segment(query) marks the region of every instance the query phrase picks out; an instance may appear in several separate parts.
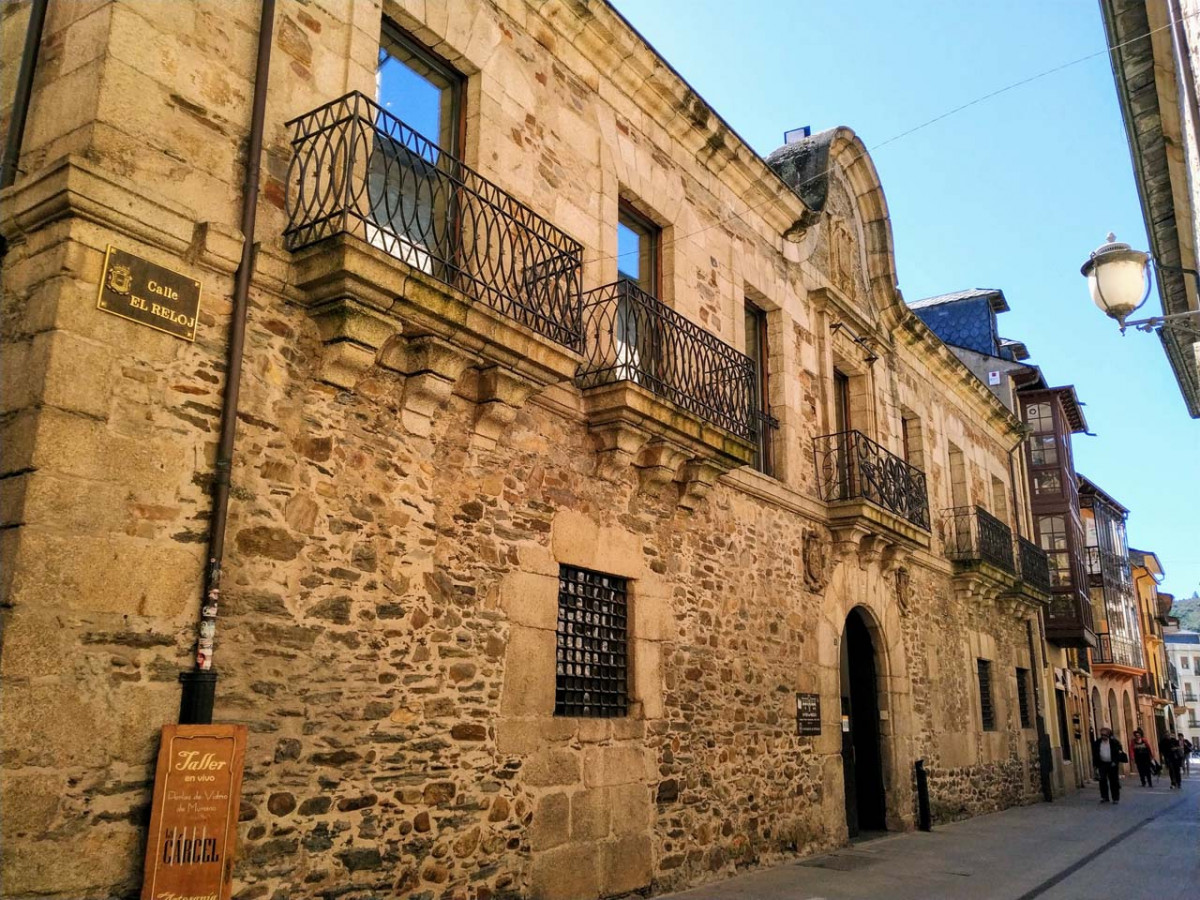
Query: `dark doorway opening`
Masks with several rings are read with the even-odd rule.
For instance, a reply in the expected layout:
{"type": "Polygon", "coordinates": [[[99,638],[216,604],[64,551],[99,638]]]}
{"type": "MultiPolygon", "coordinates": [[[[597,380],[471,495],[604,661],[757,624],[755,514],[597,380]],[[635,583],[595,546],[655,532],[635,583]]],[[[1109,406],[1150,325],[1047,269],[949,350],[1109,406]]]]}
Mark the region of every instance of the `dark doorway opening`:
{"type": "Polygon", "coordinates": [[[843,740],[842,754],[844,773],[846,817],[849,836],[853,838],[864,832],[886,830],[886,810],[879,728],[878,677],[876,653],[869,629],[861,612],[853,609],[847,618],[841,647],[843,740]]]}

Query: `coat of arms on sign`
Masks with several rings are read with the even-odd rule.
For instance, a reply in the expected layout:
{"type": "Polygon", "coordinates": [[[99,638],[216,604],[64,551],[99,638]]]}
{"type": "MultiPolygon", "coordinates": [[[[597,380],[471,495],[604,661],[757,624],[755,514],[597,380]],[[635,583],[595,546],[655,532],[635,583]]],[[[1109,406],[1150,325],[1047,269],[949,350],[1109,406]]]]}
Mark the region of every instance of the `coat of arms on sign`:
{"type": "Polygon", "coordinates": [[[115,293],[123,295],[129,295],[133,279],[130,267],[123,265],[115,265],[108,269],[106,280],[107,287],[115,293]]]}

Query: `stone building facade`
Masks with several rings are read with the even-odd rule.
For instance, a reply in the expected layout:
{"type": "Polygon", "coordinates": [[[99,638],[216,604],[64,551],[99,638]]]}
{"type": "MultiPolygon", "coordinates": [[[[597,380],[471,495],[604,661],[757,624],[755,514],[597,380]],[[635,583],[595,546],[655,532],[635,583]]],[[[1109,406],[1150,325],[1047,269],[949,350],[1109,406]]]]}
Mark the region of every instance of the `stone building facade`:
{"type": "MultiPolygon", "coordinates": [[[[848,829],[914,826],[914,762],[924,760],[935,822],[1032,801],[1038,794],[1036,725],[1045,693],[1036,548],[1012,543],[1012,522],[1029,515],[1009,468],[1021,424],[905,306],[899,294],[884,192],[860,139],[841,127],[759,158],[609,6],[557,0],[460,3],[280,0],[274,18],[263,167],[216,655],[218,720],[248,725],[235,896],[587,897],[677,888],[846,841],[848,829]],[[458,86],[432,147],[391,118],[380,61],[458,86]],[[821,734],[797,736],[797,694],[820,697],[821,734]],[[602,601],[607,656],[581,660],[574,637],[595,642],[602,601]],[[655,277],[626,272],[628,234],[655,277]],[[570,681],[605,671],[605,692],[570,681]],[[438,228],[454,228],[455,251],[443,255],[438,228]]],[[[138,888],[159,727],[177,718],[180,673],[193,665],[230,325],[258,21],[254,4],[98,1],[50,5],[16,183],[0,195],[3,230],[3,708],[4,897],[110,898],[138,888]],[[194,343],[96,308],[110,245],[203,283],[194,343]]],[[[4,52],[20,46],[25,5],[5,9],[4,52]]]]}

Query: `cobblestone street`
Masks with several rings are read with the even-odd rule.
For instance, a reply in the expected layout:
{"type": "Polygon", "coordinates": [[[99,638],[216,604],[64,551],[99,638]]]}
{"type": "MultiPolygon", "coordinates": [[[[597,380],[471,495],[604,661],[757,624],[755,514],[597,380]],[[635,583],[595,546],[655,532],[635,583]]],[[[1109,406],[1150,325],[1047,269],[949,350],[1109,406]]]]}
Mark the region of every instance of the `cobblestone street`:
{"type": "Polygon", "coordinates": [[[1120,805],[1099,805],[1095,786],[1052,804],[1041,803],[939,827],[933,833],[906,833],[856,844],[850,849],[752,873],[672,896],[685,900],[738,900],[744,898],[803,900],[856,900],[861,897],[912,900],[987,898],[991,900],[1073,900],[1098,897],[1150,898],[1179,896],[1200,884],[1200,776],[1194,773],[1179,792],[1170,791],[1165,780],[1148,789],[1138,787],[1136,777],[1125,777],[1120,805]]]}

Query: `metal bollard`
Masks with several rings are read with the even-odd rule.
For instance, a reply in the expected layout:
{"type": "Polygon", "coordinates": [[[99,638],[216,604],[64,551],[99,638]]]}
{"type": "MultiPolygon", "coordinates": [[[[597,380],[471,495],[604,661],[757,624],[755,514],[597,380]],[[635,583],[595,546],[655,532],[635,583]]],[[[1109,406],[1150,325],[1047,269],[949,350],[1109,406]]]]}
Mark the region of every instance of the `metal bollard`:
{"type": "Polygon", "coordinates": [[[928,776],[925,768],[923,759],[918,759],[915,764],[918,805],[918,826],[920,830],[928,832],[932,830],[931,814],[929,798],[928,776]]]}

